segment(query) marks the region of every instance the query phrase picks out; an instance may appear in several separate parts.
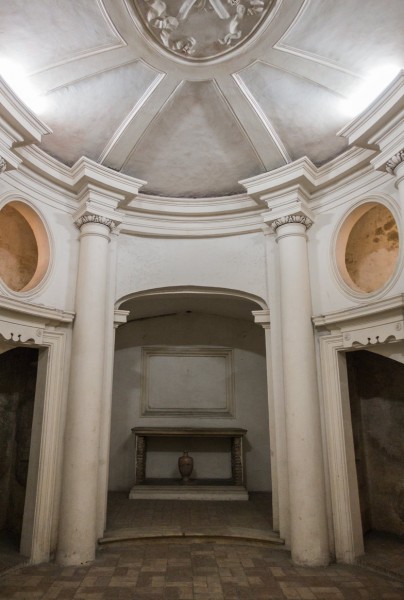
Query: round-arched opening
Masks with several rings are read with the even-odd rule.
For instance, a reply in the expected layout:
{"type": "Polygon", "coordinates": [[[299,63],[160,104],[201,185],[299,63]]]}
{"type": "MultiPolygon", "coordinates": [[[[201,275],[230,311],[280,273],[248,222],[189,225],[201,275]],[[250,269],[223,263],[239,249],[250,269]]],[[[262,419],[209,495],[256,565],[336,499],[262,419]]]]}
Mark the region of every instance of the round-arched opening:
{"type": "Polygon", "coordinates": [[[11,201],[4,205],[0,211],[0,277],[3,283],[11,290],[15,292],[25,292],[34,289],[43,279],[48,269],[50,258],[50,248],[49,239],[44,225],[40,217],[32,208],[22,201],[11,201]]]}
{"type": "Polygon", "coordinates": [[[391,279],[395,271],[399,254],[399,237],[397,223],[391,211],[383,204],[375,202],[366,202],[349,214],[342,224],[337,238],[336,257],[339,272],[343,280],[353,291],[367,294],[376,292],[384,287],[391,279]]]}
{"type": "Polygon", "coordinates": [[[187,286],[148,290],[128,295],[117,302],[120,311],[126,311],[127,322],[116,330],[110,446],[109,505],[112,513],[117,501],[126,507],[131,501],[171,497],[184,499],[196,489],[198,500],[232,500],[237,488],[240,492],[239,500],[247,500],[249,494],[259,493],[270,516],[272,498],[270,432],[273,423],[269,421],[265,330],[260,324],[270,317],[265,300],[247,293],[228,289],[187,286]],[[236,479],[233,441],[226,437],[230,431],[243,431],[242,482],[236,479]],[[184,492],[177,460],[187,451],[193,460],[193,470],[184,492]],[[143,451],[137,437],[141,428],[155,428],[156,436],[149,437],[143,451]],[[160,496],[160,486],[165,486],[160,496]]]}

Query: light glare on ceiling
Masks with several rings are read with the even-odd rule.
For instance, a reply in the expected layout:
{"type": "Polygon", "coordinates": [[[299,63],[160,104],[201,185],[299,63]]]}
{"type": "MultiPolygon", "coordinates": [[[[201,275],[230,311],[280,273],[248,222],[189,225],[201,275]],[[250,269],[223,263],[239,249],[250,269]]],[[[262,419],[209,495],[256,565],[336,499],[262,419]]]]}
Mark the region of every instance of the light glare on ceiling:
{"type": "Polygon", "coordinates": [[[355,92],[350,96],[341,101],[341,109],[346,116],[354,117],[366,109],[385,89],[398,74],[401,69],[395,65],[385,65],[376,68],[369,72],[355,92]]]}
{"type": "Polygon", "coordinates": [[[27,106],[33,111],[38,114],[42,114],[49,106],[49,98],[41,95],[32,83],[30,82],[29,77],[21,66],[15,62],[8,59],[0,58],[0,75],[27,106]]]}

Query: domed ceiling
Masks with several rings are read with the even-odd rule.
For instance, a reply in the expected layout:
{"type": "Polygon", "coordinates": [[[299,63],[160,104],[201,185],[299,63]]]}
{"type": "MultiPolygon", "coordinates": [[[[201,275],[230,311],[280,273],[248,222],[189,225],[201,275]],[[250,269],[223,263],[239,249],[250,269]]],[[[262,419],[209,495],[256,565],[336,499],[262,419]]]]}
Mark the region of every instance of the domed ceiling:
{"type": "Polygon", "coordinates": [[[356,91],[370,70],[388,65],[402,66],[404,53],[404,0],[220,0],[12,0],[0,0],[0,57],[26,71],[31,85],[44,99],[40,116],[54,131],[43,139],[42,149],[69,166],[84,155],[110,168],[147,181],[144,192],[161,196],[196,197],[231,195],[244,192],[238,181],[282,166],[306,155],[318,166],[343,152],[346,142],[335,134],[351,119],[344,109],[344,100],[356,91]]]}

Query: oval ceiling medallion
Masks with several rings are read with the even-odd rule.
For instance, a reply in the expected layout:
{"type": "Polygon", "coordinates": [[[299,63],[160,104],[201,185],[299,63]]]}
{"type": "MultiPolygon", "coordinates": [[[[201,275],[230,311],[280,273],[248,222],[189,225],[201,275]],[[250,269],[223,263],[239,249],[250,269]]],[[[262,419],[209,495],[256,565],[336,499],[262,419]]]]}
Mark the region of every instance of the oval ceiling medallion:
{"type": "Polygon", "coordinates": [[[249,39],[266,18],[274,4],[274,0],[165,0],[137,0],[133,3],[146,28],[153,38],[162,47],[178,56],[194,61],[204,61],[218,57],[236,48],[249,39]]]}

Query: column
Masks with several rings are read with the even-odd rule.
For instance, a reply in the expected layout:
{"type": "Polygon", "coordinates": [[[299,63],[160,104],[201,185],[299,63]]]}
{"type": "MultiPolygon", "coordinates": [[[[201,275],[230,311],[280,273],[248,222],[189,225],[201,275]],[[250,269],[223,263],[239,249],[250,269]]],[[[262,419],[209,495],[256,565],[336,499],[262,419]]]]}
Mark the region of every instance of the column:
{"type": "MultiPolygon", "coordinates": [[[[73,332],[68,403],[66,417],[62,492],[57,560],[62,565],[76,565],[93,560],[95,556],[96,538],[100,432],[100,417],[102,409],[106,331],[106,302],[107,294],[110,233],[117,223],[110,218],[86,211],[74,222],[80,231],[80,244],[75,306],[76,313],[73,332]]],[[[113,327],[113,312],[110,319],[113,327]]]]}
{"type": "Polygon", "coordinates": [[[395,185],[399,192],[400,203],[403,211],[404,209],[404,149],[394,155],[386,164],[386,171],[391,174],[396,176],[396,180],[395,185]]]}
{"type": "Polygon", "coordinates": [[[290,512],[290,529],[292,558],[297,565],[318,566],[329,564],[329,553],[320,414],[316,369],[314,338],[311,319],[312,315],[306,231],[313,223],[307,212],[299,207],[298,211],[274,218],[269,213],[264,220],[275,230],[279,251],[282,352],[284,381],[290,512]]]}

